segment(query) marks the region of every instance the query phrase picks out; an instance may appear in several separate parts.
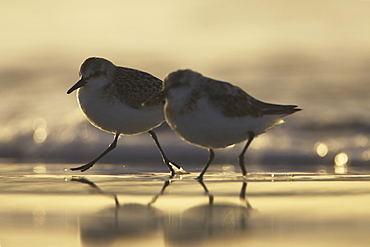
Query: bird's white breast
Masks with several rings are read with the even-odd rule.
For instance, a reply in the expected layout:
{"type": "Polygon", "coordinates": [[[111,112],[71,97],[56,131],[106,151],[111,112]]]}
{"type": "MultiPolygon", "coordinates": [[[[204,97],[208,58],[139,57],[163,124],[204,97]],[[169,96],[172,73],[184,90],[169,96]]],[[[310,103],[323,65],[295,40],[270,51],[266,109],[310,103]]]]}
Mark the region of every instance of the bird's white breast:
{"type": "Polygon", "coordinates": [[[137,134],[148,131],[160,125],[164,121],[163,108],[160,106],[153,108],[143,108],[135,109],[120,101],[113,101],[108,99],[106,95],[102,94],[102,90],[95,90],[86,86],[78,89],[78,99],[80,107],[90,122],[95,126],[107,132],[116,132],[129,135],[137,134]]]}

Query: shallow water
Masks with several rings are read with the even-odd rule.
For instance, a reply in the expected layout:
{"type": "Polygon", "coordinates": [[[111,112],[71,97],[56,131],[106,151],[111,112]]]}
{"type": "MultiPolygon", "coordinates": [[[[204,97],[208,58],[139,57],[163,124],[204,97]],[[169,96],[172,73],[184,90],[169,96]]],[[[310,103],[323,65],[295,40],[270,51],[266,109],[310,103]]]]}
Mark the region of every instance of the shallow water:
{"type": "Polygon", "coordinates": [[[21,164],[22,169],[7,174],[6,168],[10,171],[12,164],[2,164],[1,168],[0,183],[0,246],[121,246],[126,243],[132,246],[226,246],[308,246],[367,246],[369,241],[370,213],[368,206],[370,202],[369,174],[349,174],[345,175],[302,173],[251,173],[244,181],[239,174],[229,175],[211,172],[204,177],[203,184],[194,179],[197,173],[175,177],[169,181],[167,173],[148,173],[105,175],[98,173],[83,176],[79,173],[63,172],[64,165],[54,165],[52,170],[21,164]]]}

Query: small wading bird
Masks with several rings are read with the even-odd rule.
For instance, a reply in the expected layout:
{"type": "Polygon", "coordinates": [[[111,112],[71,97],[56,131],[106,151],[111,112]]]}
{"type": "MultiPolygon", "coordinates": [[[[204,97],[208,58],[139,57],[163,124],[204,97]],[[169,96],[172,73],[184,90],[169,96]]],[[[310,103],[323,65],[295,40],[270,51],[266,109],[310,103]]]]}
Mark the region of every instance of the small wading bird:
{"type": "Polygon", "coordinates": [[[172,175],[179,173],[188,173],[169,160],[164,153],[153,129],[161,125],[164,120],[163,110],[164,100],[155,100],[143,107],[142,103],[161,91],[162,84],[161,80],[145,72],[129,68],[115,66],[112,62],[102,58],[91,57],[85,60],[80,68],[80,80],[66,92],[69,94],[77,89],[78,101],[81,109],[92,125],[104,131],[114,133],[114,140],[105,151],[92,161],[82,166],[69,169],[85,171],[92,167],[95,163],[108,153],[115,148],[120,135],[136,135],[144,132],[148,132],[154,140],[159,150],[164,162],[168,167],[172,175]]]}
{"type": "Polygon", "coordinates": [[[255,137],[263,133],[277,124],[282,122],[281,118],[301,110],[294,105],[281,105],[265,103],[254,98],[238,87],[226,82],[216,80],[202,76],[202,74],[189,70],[178,70],[167,75],[163,82],[163,88],[161,92],[151,99],[144,103],[144,105],[149,105],[161,99],[165,98],[166,102],[164,107],[165,117],[167,122],[173,131],[182,139],[197,146],[209,149],[209,155],[208,160],[203,170],[197,178],[201,180],[214,157],[214,149],[224,148],[247,140],[246,144],[239,156],[239,164],[244,177],[247,173],[244,163],[244,155],[247,149],[255,137]]]}

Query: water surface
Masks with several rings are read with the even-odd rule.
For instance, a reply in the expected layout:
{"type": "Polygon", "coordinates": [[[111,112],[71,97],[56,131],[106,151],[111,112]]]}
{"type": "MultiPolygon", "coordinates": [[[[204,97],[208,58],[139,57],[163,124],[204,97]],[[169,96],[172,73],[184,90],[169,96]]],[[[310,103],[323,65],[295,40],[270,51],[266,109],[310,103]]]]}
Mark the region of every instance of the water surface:
{"type": "MultiPolygon", "coordinates": [[[[244,180],[238,174],[230,175],[210,172],[202,183],[194,179],[196,174],[186,175],[168,179],[168,173],[146,173],[111,175],[92,175],[78,176],[60,172],[32,172],[22,175],[16,173],[12,175],[0,175],[0,218],[0,246],[121,246],[125,244],[133,246],[229,246],[367,246],[369,240],[370,214],[368,207],[370,201],[369,174],[338,175],[306,173],[252,173],[244,180]]],[[[53,165],[61,168],[65,165],[53,165]]]]}

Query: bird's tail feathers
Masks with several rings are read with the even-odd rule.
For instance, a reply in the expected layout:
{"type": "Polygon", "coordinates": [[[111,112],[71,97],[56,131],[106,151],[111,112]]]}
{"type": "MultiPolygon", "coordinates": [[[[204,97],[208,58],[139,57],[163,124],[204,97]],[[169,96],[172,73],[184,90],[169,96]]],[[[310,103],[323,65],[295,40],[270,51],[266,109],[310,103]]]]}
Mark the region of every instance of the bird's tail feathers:
{"type": "Polygon", "coordinates": [[[296,105],[282,105],[270,104],[266,104],[263,110],[263,114],[272,115],[283,115],[283,116],[292,114],[298,111],[299,111],[303,110],[299,108],[298,109],[296,105]]]}

